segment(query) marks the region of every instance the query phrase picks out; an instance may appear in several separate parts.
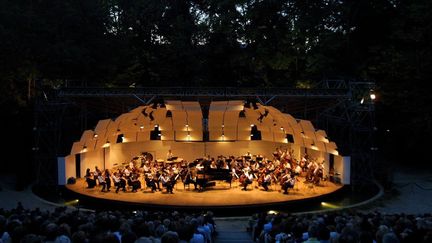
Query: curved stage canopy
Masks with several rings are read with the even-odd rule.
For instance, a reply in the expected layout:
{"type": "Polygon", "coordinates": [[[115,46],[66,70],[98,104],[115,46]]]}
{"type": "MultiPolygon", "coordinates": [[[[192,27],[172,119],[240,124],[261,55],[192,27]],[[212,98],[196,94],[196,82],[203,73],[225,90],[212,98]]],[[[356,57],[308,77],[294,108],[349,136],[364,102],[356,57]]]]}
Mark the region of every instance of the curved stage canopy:
{"type": "MultiPolygon", "coordinates": [[[[339,155],[336,144],[328,139],[325,131],[315,129],[311,122],[306,120],[298,120],[289,115],[282,112],[271,106],[230,100],[231,101],[215,101],[210,104],[208,114],[204,114],[198,102],[170,101],[144,106],[140,106],[114,119],[99,120],[94,130],[87,130],[83,132],[81,139],[73,144],[70,155],[59,159],[59,185],[65,185],[68,177],[83,177],[87,168],[111,169],[123,165],[128,164],[131,159],[145,153],[150,153],[154,159],[161,162],[166,161],[166,157],[169,150],[181,161],[193,161],[198,158],[220,156],[240,156],[249,153],[271,159],[276,148],[292,150],[292,157],[298,162],[306,152],[311,157],[324,164],[324,176],[328,176],[329,171],[334,171],[333,175],[343,184],[349,184],[350,178],[350,158],[339,155]]],[[[206,193],[198,195],[205,197],[206,193]]]]}

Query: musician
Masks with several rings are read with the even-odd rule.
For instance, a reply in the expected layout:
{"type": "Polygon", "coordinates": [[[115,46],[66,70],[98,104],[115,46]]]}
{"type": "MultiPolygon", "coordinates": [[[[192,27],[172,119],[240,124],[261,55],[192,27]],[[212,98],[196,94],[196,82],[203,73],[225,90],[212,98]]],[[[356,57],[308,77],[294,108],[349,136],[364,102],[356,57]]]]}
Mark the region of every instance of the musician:
{"type": "Polygon", "coordinates": [[[105,178],[100,172],[98,175],[98,181],[100,186],[102,186],[102,188],[101,192],[105,192],[107,184],[106,183],[105,178]]]}
{"type": "Polygon", "coordinates": [[[203,171],[204,170],[204,166],[202,162],[203,161],[198,161],[200,162],[196,165],[196,169],[199,171],[203,171]]]}
{"type": "Polygon", "coordinates": [[[144,163],[143,170],[145,174],[150,173],[151,173],[151,168],[148,162],[147,161],[144,163]]]}
{"type": "Polygon", "coordinates": [[[88,186],[86,187],[89,188],[94,188],[96,185],[96,179],[95,181],[94,176],[92,172],[90,172],[90,168],[87,168],[86,171],[85,178],[88,186]]]}
{"type": "Polygon", "coordinates": [[[194,190],[197,190],[197,184],[196,177],[197,177],[196,173],[196,169],[192,167],[188,169],[183,183],[185,184],[183,185],[188,185],[192,183],[194,186],[194,190]]]}
{"type": "Polygon", "coordinates": [[[271,179],[272,179],[270,171],[266,171],[265,175],[261,184],[265,190],[266,191],[268,191],[268,187],[271,183],[271,179]]]}
{"type": "Polygon", "coordinates": [[[133,159],[129,162],[129,166],[132,171],[135,169],[135,158],[133,159]]]}
{"type": "Polygon", "coordinates": [[[93,173],[95,182],[96,181],[98,181],[99,174],[100,175],[102,175],[102,173],[98,167],[99,166],[95,166],[95,171],[93,173]]]}
{"type": "Polygon", "coordinates": [[[281,181],[282,179],[281,185],[283,190],[284,190],[283,194],[288,194],[288,189],[293,188],[294,188],[295,182],[296,182],[296,178],[295,178],[294,174],[290,173],[286,173],[282,178],[281,181]]]}
{"type": "Polygon", "coordinates": [[[140,182],[137,174],[132,174],[134,175],[130,176],[128,182],[130,187],[131,186],[132,188],[132,192],[137,192],[137,190],[141,188],[141,182],[140,182]]]}
{"type": "Polygon", "coordinates": [[[163,186],[166,187],[167,191],[167,193],[173,194],[174,180],[173,175],[167,174],[169,173],[164,173],[160,178],[161,181],[163,186]]]}
{"type": "Polygon", "coordinates": [[[131,175],[131,172],[129,164],[128,166],[127,164],[123,172],[123,173],[126,179],[129,179],[131,175]]]}
{"type": "Polygon", "coordinates": [[[255,176],[251,173],[249,168],[245,168],[244,174],[242,175],[240,179],[240,183],[241,183],[243,187],[242,190],[247,191],[247,186],[250,184],[252,184],[254,177],[255,176]]]}
{"type": "Polygon", "coordinates": [[[301,174],[302,170],[302,168],[301,168],[299,163],[297,163],[297,164],[294,171],[295,171],[295,173],[297,176],[301,174]]]}
{"type": "Polygon", "coordinates": [[[153,175],[151,173],[147,173],[149,174],[146,174],[145,178],[146,186],[151,188],[151,192],[155,192],[157,188],[156,183],[155,183],[153,175]]]}
{"type": "Polygon", "coordinates": [[[104,173],[104,174],[106,185],[107,192],[111,191],[110,190],[111,184],[111,175],[108,169],[106,169],[104,173]]]}
{"type": "Polygon", "coordinates": [[[217,167],[216,163],[214,159],[213,158],[210,165],[210,169],[217,169],[217,167]]]}
{"type": "Polygon", "coordinates": [[[220,167],[222,169],[229,170],[229,166],[228,165],[224,160],[222,164],[220,167]]]}
{"type": "Polygon", "coordinates": [[[169,149],[167,155],[167,161],[169,161],[173,160],[174,155],[173,154],[171,150],[172,149],[169,149]]]}
{"type": "Polygon", "coordinates": [[[119,189],[122,189],[123,192],[127,191],[126,190],[126,182],[122,177],[120,173],[117,172],[116,171],[112,177],[114,182],[114,186],[116,186],[116,193],[118,193],[119,189]]]}
{"type": "Polygon", "coordinates": [[[316,185],[318,185],[323,178],[324,172],[324,161],[321,163],[316,163],[315,170],[314,168],[312,182],[316,185]]]}

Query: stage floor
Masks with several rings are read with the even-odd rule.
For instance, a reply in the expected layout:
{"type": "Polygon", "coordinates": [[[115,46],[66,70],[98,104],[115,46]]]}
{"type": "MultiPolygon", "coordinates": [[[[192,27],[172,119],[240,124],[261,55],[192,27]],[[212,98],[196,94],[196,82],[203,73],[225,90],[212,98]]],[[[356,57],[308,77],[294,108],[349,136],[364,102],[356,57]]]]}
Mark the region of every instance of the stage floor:
{"type": "Polygon", "coordinates": [[[324,182],[319,186],[313,186],[303,183],[304,178],[299,178],[300,182],[297,182],[295,188],[289,190],[289,194],[283,194],[279,185],[271,185],[268,192],[261,187],[257,188],[257,181],[250,185],[249,184],[247,192],[242,190],[237,181],[233,182],[230,189],[229,183],[221,181],[216,181],[216,186],[208,188],[204,192],[199,192],[193,189],[193,184],[190,188],[185,188],[181,182],[177,183],[174,190],[174,194],[168,194],[165,189],[161,192],[159,191],[152,193],[149,188],[134,193],[129,191],[125,192],[120,191],[116,194],[115,188],[111,188],[111,192],[101,192],[99,187],[88,189],[84,179],[77,179],[75,184],[65,185],[68,189],[74,192],[85,196],[94,198],[128,203],[148,205],[185,207],[194,207],[198,206],[209,207],[245,206],[273,204],[314,198],[333,193],[342,188],[342,185],[338,185],[331,182],[324,182]]]}

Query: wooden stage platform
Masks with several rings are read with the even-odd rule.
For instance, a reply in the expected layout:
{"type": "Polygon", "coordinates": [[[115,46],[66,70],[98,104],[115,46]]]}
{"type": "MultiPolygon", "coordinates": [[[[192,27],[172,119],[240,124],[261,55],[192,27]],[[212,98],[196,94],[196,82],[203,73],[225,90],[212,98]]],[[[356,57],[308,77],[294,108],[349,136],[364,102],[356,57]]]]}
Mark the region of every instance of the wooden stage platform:
{"type": "Polygon", "coordinates": [[[150,188],[140,190],[134,193],[129,191],[125,192],[120,191],[116,193],[114,188],[112,187],[110,192],[101,192],[99,187],[88,189],[84,179],[77,179],[76,183],[66,185],[66,188],[83,196],[89,197],[101,200],[106,200],[126,203],[147,205],[160,206],[191,207],[227,207],[254,206],[276,204],[311,199],[327,195],[336,192],[344,186],[338,185],[331,182],[324,182],[319,186],[312,186],[303,182],[305,178],[299,178],[300,182],[297,182],[295,188],[289,190],[289,194],[283,194],[279,185],[271,184],[269,191],[265,191],[262,187],[256,188],[257,182],[249,185],[247,191],[242,190],[237,181],[233,182],[230,189],[229,183],[221,181],[216,181],[216,186],[209,188],[202,192],[195,191],[192,184],[190,189],[184,187],[182,182],[178,182],[174,189],[174,194],[168,194],[164,188],[162,192],[159,191],[152,193],[150,188]]]}

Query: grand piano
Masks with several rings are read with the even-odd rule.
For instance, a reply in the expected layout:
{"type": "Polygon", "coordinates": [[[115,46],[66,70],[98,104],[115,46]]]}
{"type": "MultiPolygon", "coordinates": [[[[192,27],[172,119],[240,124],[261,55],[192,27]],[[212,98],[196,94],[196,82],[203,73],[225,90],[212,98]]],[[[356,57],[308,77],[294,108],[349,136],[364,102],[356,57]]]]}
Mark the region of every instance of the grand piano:
{"type": "Polygon", "coordinates": [[[197,174],[197,183],[200,187],[203,190],[208,187],[215,186],[217,180],[222,181],[229,183],[231,189],[231,187],[232,175],[230,170],[228,169],[212,169],[208,167],[204,167],[206,168],[202,171],[198,171],[197,174]]]}

